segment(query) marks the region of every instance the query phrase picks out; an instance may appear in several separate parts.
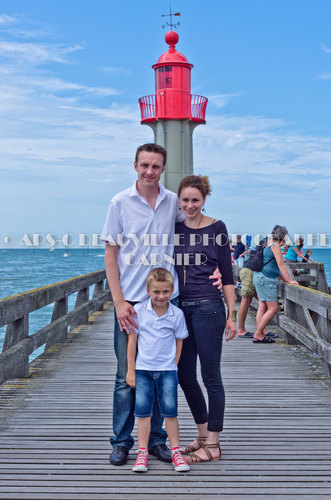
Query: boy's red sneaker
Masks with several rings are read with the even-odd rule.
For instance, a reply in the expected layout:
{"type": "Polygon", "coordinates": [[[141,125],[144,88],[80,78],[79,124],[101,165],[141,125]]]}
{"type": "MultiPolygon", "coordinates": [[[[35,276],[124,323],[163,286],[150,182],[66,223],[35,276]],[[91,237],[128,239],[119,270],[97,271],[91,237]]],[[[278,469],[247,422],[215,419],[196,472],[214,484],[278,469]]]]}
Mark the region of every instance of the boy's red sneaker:
{"type": "Polygon", "coordinates": [[[134,472],[147,472],[148,468],[147,466],[148,462],[148,450],[143,448],[138,450],[138,455],[134,465],[132,468],[133,473],[134,472]]]}
{"type": "Polygon", "coordinates": [[[181,452],[178,447],[171,450],[171,452],[172,462],[176,471],[179,472],[186,472],[190,470],[190,466],[187,463],[183,457],[181,452]]]}

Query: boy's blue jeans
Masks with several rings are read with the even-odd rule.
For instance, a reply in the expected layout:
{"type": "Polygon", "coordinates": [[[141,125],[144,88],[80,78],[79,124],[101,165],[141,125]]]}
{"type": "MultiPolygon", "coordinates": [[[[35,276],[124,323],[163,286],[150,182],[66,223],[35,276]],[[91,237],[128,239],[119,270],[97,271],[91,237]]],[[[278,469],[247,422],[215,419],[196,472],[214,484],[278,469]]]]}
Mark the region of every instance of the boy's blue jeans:
{"type": "Polygon", "coordinates": [[[136,369],[136,391],[135,416],[139,418],[145,418],[153,416],[153,408],[156,398],[158,401],[162,417],[173,418],[177,417],[178,378],[177,374],[177,370],[161,371],[155,371],[136,369]]]}
{"type": "MultiPolygon", "coordinates": [[[[134,423],[135,390],[126,383],[127,365],[127,351],[128,335],[125,331],[121,332],[119,327],[115,310],[114,311],[114,348],[118,363],[114,389],[113,406],[113,428],[114,436],[109,439],[113,447],[122,446],[131,449],[134,443],[132,432],[134,423]]],[[[148,447],[150,448],[157,444],[165,444],[167,437],[166,431],[162,429],[163,421],[157,399],[155,399],[153,410],[153,415],[151,421],[151,430],[148,447]]],[[[130,302],[133,306],[136,302],[130,302]]]]}

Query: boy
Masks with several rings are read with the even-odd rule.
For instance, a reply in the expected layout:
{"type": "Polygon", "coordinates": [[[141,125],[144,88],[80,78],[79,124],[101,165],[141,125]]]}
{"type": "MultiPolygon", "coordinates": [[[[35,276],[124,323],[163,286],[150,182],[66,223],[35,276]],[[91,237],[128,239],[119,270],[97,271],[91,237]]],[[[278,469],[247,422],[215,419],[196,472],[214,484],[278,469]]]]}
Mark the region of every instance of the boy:
{"type": "Polygon", "coordinates": [[[313,262],[313,263],[317,262],[315,261],[311,258],[312,252],[312,250],[311,249],[307,249],[304,257],[302,260],[302,262],[309,263],[309,261],[313,262]]]}
{"type": "Polygon", "coordinates": [[[148,460],[148,443],[154,398],[158,397],[161,413],[165,417],[166,429],[171,447],[171,458],[176,471],[183,472],[190,470],[179,449],[179,430],[177,416],[177,391],[178,387],[177,366],[181,353],[183,339],[187,337],[188,333],[183,313],[179,308],[170,303],[170,298],[174,288],[174,282],[172,274],[168,270],[161,268],[155,268],[147,275],[147,292],[150,298],[134,306],[137,316],[138,330],[129,334],[127,355],[128,361],[128,368],[126,380],[131,387],[136,387],[135,414],[138,419],[138,441],[139,447],[137,459],[132,469],[135,472],[146,472],[148,460]]]}

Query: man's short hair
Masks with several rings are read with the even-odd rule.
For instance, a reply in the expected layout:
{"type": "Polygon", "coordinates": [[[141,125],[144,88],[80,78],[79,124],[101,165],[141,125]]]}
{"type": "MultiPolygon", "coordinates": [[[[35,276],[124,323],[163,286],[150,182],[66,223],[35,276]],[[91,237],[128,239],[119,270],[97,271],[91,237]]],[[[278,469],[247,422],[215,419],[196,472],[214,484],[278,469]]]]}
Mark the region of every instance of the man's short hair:
{"type": "Polygon", "coordinates": [[[149,273],[147,277],[147,289],[149,290],[151,285],[154,281],[163,282],[169,282],[170,285],[173,290],[174,286],[174,280],[173,276],[167,269],[161,268],[153,268],[149,273]]]}
{"type": "Polygon", "coordinates": [[[153,143],[147,143],[142,145],[137,148],[135,158],[135,162],[138,162],[139,153],[143,151],[147,152],[158,153],[162,155],[163,157],[163,166],[165,166],[167,158],[167,153],[165,149],[161,146],[157,144],[153,143]]]}

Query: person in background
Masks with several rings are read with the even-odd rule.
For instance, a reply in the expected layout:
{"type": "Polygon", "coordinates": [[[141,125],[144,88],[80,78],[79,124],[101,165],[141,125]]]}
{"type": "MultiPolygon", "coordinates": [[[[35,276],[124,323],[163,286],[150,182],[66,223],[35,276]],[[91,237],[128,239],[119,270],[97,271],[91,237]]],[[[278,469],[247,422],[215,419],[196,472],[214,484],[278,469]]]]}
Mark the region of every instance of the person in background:
{"type": "MultiPolygon", "coordinates": [[[[249,258],[245,260],[245,261],[243,266],[240,271],[239,275],[241,283],[241,299],[239,308],[238,313],[238,329],[237,336],[243,338],[253,338],[253,332],[247,331],[245,327],[245,323],[249,308],[254,297],[258,299],[257,294],[253,281],[253,276],[254,272],[249,268],[249,258]]],[[[267,239],[263,238],[256,247],[255,250],[261,250],[267,243],[267,239]]],[[[277,334],[273,332],[268,332],[265,328],[264,333],[268,338],[278,338],[277,334]]]]}
{"type": "Polygon", "coordinates": [[[297,258],[299,257],[304,260],[304,256],[301,252],[303,247],[304,241],[304,239],[300,237],[296,241],[294,245],[290,245],[286,255],[285,262],[294,263],[292,262],[297,262],[297,258]]]}
{"type": "Polygon", "coordinates": [[[231,261],[233,265],[234,263],[234,249],[232,241],[232,239],[229,240],[229,244],[231,255],[231,261]]]}
{"type": "Polygon", "coordinates": [[[241,267],[243,266],[244,256],[245,255],[249,252],[249,250],[245,248],[244,244],[241,241],[241,235],[237,235],[237,244],[233,247],[234,249],[234,256],[233,254],[235,264],[241,267]]]}
{"type": "Polygon", "coordinates": [[[301,261],[306,263],[310,261],[314,263],[317,262],[311,258],[312,252],[312,250],[311,249],[307,249],[304,257],[301,261]]]}
{"type": "Polygon", "coordinates": [[[286,255],[289,249],[289,245],[288,244],[284,244],[282,247],[282,257],[284,262],[286,262],[286,255]]]}
{"type": "Polygon", "coordinates": [[[272,229],[271,238],[267,245],[263,250],[263,266],[262,271],[254,272],[253,278],[253,282],[256,289],[259,300],[259,305],[256,319],[257,323],[257,327],[254,336],[253,343],[273,343],[275,340],[266,336],[264,330],[271,320],[279,310],[278,297],[278,280],[280,275],[285,282],[298,285],[297,281],[291,279],[287,271],[286,266],[282,259],[281,251],[281,247],[284,243],[287,233],[287,228],[277,225],[272,229]]]}

